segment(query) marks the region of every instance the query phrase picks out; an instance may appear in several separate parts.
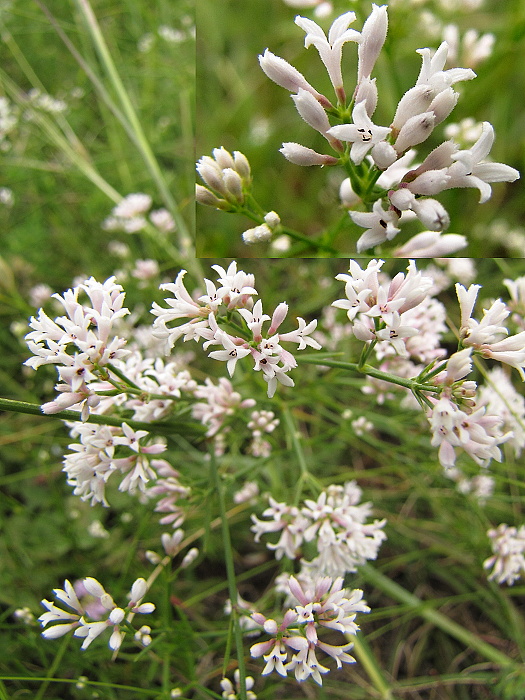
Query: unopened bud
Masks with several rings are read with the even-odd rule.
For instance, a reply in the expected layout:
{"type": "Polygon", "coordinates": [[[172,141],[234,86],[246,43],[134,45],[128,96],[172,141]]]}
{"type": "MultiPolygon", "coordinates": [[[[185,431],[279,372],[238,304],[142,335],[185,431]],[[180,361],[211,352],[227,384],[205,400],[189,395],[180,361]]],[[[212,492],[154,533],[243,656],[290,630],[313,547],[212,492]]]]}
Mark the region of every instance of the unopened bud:
{"type": "Polygon", "coordinates": [[[442,168],[446,168],[452,165],[453,161],[452,156],[457,152],[458,148],[456,144],[450,140],[445,142],[444,142],[434,149],[416,169],[406,174],[412,176],[409,178],[405,176],[404,180],[408,182],[424,172],[431,170],[437,170],[442,168]]]}
{"type": "Polygon", "coordinates": [[[371,149],[371,155],[375,164],[380,170],[384,170],[394,163],[397,159],[398,155],[392,145],[385,141],[380,141],[371,149]]]}
{"type": "Polygon", "coordinates": [[[230,168],[235,168],[234,160],[231,154],[225,148],[221,146],[220,148],[216,148],[212,150],[213,157],[218,165],[221,169],[230,168]]]}
{"type": "Polygon", "coordinates": [[[233,155],[234,157],[234,168],[241,177],[245,184],[249,184],[251,180],[251,172],[249,162],[246,156],[242,153],[238,151],[234,151],[233,155]]]}
{"type": "Polygon", "coordinates": [[[376,83],[376,79],[364,78],[358,83],[354,96],[354,103],[364,102],[366,113],[370,116],[374,113],[378,100],[378,93],[376,83]]]}
{"type": "Polygon", "coordinates": [[[367,78],[370,76],[385,40],[388,26],[387,5],[379,6],[372,4],[372,12],[364,23],[361,33],[361,39],[358,45],[358,82],[363,78],[367,78]]]}
{"type": "Polygon", "coordinates": [[[296,108],[303,120],[313,128],[324,135],[331,127],[331,126],[325,111],[313,95],[304,89],[300,89],[297,95],[291,96],[295,104],[296,108]]]}
{"type": "Polygon", "coordinates": [[[272,234],[271,230],[267,224],[262,224],[262,225],[246,230],[242,235],[243,240],[247,244],[252,244],[260,242],[265,242],[270,240],[272,234]]]}
{"type": "Polygon", "coordinates": [[[196,201],[201,204],[219,209],[225,209],[229,208],[229,204],[223,199],[218,198],[216,195],[207,188],[197,183],[195,193],[196,201]]]}
{"type": "Polygon", "coordinates": [[[437,231],[426,231],[415,235],[404,245],[393,252],[394,257],[405,258],[417,258],[446,257],[462,249],[467,246],[467,240],[465,236],[457,234],[446,234],[442,235],[437,231]]]}
{"type": "Polygon", "coordinates": [[[422,142],[428,138],[434,127],[435,117],[433,112],[424,112],[408,119],[401,129],[394,145],[394,147],[398,154],[403,153],[409,148],[422,142]]]}
{"type": "Polygon", "coordinates": [[[223,181],[222,170],[215,164],[213,165],[203,158],[197,163],[197,170],[200,176],[207,186],[216,192],[220,193],[222,195],[227,196],[228,192],[223,181]]]}
{"type": "Polygon", "coordinates": [[[297,165],[306,166],[321,165],[319,166],[330,165],[334,165],[338,163],[338,159],[328,155],[318,153],[314,150],[293,142],[283,143],[281,150],[280,151],[287,160],[297,165]]]}
{"type": "Polygon", "coordinates": [[[192,564],[198,556],[199,552],[198,548],[191,548],[187,553],[183,559],[181,563],[181,567],[182,569],[186,568],[192,564]]]}
{"type": "Polygon", "coordinates": [[[441,231],[447,229],[450,223],[450,219],[447,211],[437,200],[431,199],[424,199],[422,200],[416,200],[412,207],[417,216],[426,227],[432,231],[441,231]]]}
{"type": "Polygon", "coordinates": [[[362,201],[360,197],[353,191],[350,180],[349,178],[346,178],[341,184],[339,191],[339,195],[343,206],[349,209],[360,203],[362,201]]]}
{"type": "Polygon", "coordinates": [[[429,170],[416,177],[413,181],[409,183],[408,187],[413,194],[428,195],[433,195],[443,191],[445,189],[450,178],[445,169],[440,169],[438,170],[429,170]]]}
{"type": "Polygon", "coordinates": [[[270,336],[274,334],[282,323],[286,317],[288,310],[288,306],[285,302],[281,302],[276,308],[272,316],[271,325],[268,334],[270,336]]]}
{"type": "Polygon", "coordinates": [[[459,94],[449,87],[437,94],[428,107],[428,111],[432,111],[435,116],[435,126],[447,118],[454,108],[459,98],[459,94]]]}
{"type": "Polygon", "coordinates": [[[231,199],[233,199],[240,204],[244,201],[244,197],[242,189],[242,180],[237,171],[231,168],[227,168],[223,170],[223,180],[231,199]]]}
{"type": "Polygon", "coordinates": [[[322,104],[328,107],[332,106],[328,99],[319,93],[309,84],[301,73],[286,61],[266,49],[263,55],[258,56],[260,65],[265,74],[274,82],[293,93],[298,93],[300,88],[308,91],[322,104]]]}
{"type": "Polygon", "coordinates": [[[266,224],[272,229],[279,225],[281,221],[279,215],[274,211],[270,211],[265,215],[264,219],[266,224]]]}
{"type": "Polygon", "coordinates": [[[435,91],[427,85],[419,85],[412,88],[405,93],[398,104],[392,125],[393,130],[399,131],[408,120],[412,117],[427,111],[435,95],[435,91]]]}
{"type": "Polygon", "coordinates": [[[397,210],[401,211],[405,211],[412,208],[412,206],[415,201],[415,196],[407,187],[402,187],[397,190],[389,193],[389,199],[391,203],[397,210]]]}

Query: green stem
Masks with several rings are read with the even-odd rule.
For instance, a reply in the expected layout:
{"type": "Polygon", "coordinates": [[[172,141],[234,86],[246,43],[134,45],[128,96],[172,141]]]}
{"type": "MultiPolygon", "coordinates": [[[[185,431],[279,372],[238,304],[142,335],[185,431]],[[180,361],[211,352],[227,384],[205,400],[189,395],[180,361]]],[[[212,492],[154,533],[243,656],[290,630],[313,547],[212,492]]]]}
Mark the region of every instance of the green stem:
{"type": "Polygon", "coordinates": [[[123,374],[123,372],[110,363],[107,363],[107,368],[127,385],[137,390],[142,393],[144,392],[138,385],[133,382],[123,374]]]}
{"type": "Polygon", "coordinates": [[[395,700],[391,692],[389,685],[384,676],[371,649],[363,637],[358,632],[357,636],[350,635],[346,635],[349,642],[353,642],[353,651],[369,677],[372,683],[380,695],[381,700],[395,700]]]}
{"type": "MultiPolygon", "coordinates": [[[[120,427],[124,421],[135,430],[144,429],[149,432],[165,434],[181,434],[186,435],[190,432],[197,436],[203,436],[205,428],[194,421],[182,421],[175,423],[167,422],[161,423],[137,421],[113,416],[90,414],[85,422],[90,423],[120,427]]],[[[44,414],[40,405],[0,397],[0,410],[35,415],[45,418],[56,418],[63,420],[81,422],[81,412],[70,410],[63,410],[54,414],[44,414]]]]}
{"type": "Polygon", "coordinates": [[[312,356],[297,356],[297,360],[299,364],[311,364],[343,369],[367,375],[380,380],[399,385],[414,392],[423,392],[440,393],[441,389],[438,387],[417,382],[416,379],[409,379],[401,377],[379,370],[368,365],[360,366],[359,364],[336,360],[323,359],[312,356]]]}
{"type": "Polygon", "coordinates": [[[237,607],[238,596],[234,566],[233,556],[233,552],[224,494],[213,447],[210,450],[210,468],[212,480],[217,494],[219,505],[226,568],[229,594],[231,605],[237,654],[240,690],[240,700],[247,700],[246,685],[246,672],[244,659],[242,630],[240,629],[237,607]]]}
{"type": "Polygon", "coordinates": [[[166,205],[174,217],[177,227],[181,247],[189,256],[193,243],[183,218],[180,214],[177,203],[172,195],[143,130],[141,124],[118,72],[112,57],[99,26],[95,15],[88,0],[74,0],[77,6],[83,15],[101,61],[120,101],[125,115],[135,134],[135,141],[146,165],[166,205]]]}
{"type": "Polygon", "coordinates": [[[64,656],[69,644],[69,637],[66,637],[60,646],[59,650],[47,672],[47,676],[46,681],[44,681],[35,695],[33,700],[41,700],[44,698],[50,682],[51,682],[64,656]]]}
{"type": "Polygon", "coordinates": [[[431,607],[425,602],[402,587],[368,564],[365,564],[359,568],[359,572],[366,582],[376,587],[388,596],[401,603],[414,611],[424,619],[464,644],[497,665],[503,667],[517,667],[516,662],[462,626],[454,622],[437,610],[431,607]]]}

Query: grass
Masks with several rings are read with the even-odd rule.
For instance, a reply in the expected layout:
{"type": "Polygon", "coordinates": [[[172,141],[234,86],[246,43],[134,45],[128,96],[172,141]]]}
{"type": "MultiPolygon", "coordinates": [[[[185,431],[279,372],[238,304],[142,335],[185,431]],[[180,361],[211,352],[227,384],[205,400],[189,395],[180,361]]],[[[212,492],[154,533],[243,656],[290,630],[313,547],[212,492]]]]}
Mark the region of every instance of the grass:
{"type": "MultiPolygon", "coordinates": [[[[294,370],[295,390],[280,387],[271,401],[260,376],[238,363],[233,387],[279,417],[279,428],[269,436],[273,449],[270,458],[249,455],[245,414],[233,417],[225,451],[214,472],[203,437],[185,429],[168,435],[169,459],[192,489],[187,511],[184,546],[200,548],[196,562],[181,570],[182,554],[157,571],[147,551],[161,553],[160,536],[165,530],[147,504],[109,486],[110,508],[92,507],[73,496],[62,471],[62,458],[72,440],[60,419],[3,410],[0,414],[0,631],[0,699],[19,697],[55,700],[169,698],[177,687],[185,699],[221,698],[220,679],[238,666],[235,644],[224,608],[235,578],[240,595],[277,617],[281,613],[271,590],[280,566],[264,544],[253,542],[250,515],[264,511],[266,492],[287,503],[313,497],[316,487],[356,479],[374,508],[374,517],[387,519],[387,536],[378,559],[347,578],[347,586],[363,588],[372,613],[361,617],[355,664],[327,676],[323,688],[272,675],[261,679],[261,662],[249,656],[250,639],[244,639],[244,659],[259,699],[318,698],[441,700],[513,700],[524,696],[523,581],[509,587],[487,582],[481,563],[491,554],[485,531],[501,522],[523,523],[524,461],[504,445],[504,462],[490,465],[496,492],[483,506],[443,476],[423,415],[401,405],[397,396],[379,404],[362,392],[363,376],[334,368],[323,369],[304,363],[294,370]],[[77,639],[44,640],[40,625],[20,622],[13,613],[26,605],[36,617],[64,580],[96,576],[117,600],[138,576],[157,577],[148,595],[157,608],[151,620],[153,643],[144,649],[130,641],[114,663],[105,641],[97,640],[83,653],[77,639]],[[258,481],[262,495],[253,503],[234,503],[234,495],[248,479],[258,481]],[[373,422],[373,430],[357,435],[351,420],[361,416],[373,422]],[[223,553],[230,531],[231,557],[223,553]]],[[[2,398],[39,405],[53,396],[56,372],[47,366],[35,373],[25,368],[27,319],[36,313],[30,290],[43,282],[60,294],[81,274],[103,280],[115,273],[126,289],[133,327],[151,323],[150,304],[164,298],[157,285],[188,268],[188,288],[202,287],[201,273],[212,279],[208,263],[228,264],[224,256],[262,253],[236,245],[242,225],[233,218],[199,208],[197,252],[211,260],[198,261],[187,247],[193,227],[193,140],[195,69],[191,3],[98,0],[92,4],[96,25],[85,2],[45,4],[52,18],[37,4],[14,3],[2,12],[1,85],[9,100],[31,115],[6,136],[11,146],[1,154],[1,183],[14,191],[14,206],[0,208],[2,243],[0,263],[0,381],[2,398]],[[133,192],[150,193],[155,207],[168,206],[177,221],[177,232],[163,237],[151,229],[135,234],[102,231],[101,224],[120,197],[133,192]],[[26,93],[35,86],[68,103],[67,111],[53,115],[29,107],[26,93]],[[150,280],[138,280],[132,273],[137,259],[156,259],[160,272],[150,280]],[[185,40],[171,43],[157,32],[163,25],[182,31],[185,40]],[[80,63],[61,38],[62,32],[82,57],[80,63]],[[111,240],[128,246],[124,256],[117,254],[111,240]]],[[[294,11],[283,4],[207,3],[197,6],[198,54],[197,149],[204,154],[217,145],[244,151],[251,160],[262,201],[313,231],[332,207],[324,173],[309,173],[286,167],[275,157],[280,141],[302,136],[287,96],[261,76],[254,57],[268,46],[309,73],[312,52],[302,52],[292,20],[294,11]],[[268,141],[256,141],[260,115],[272,121],[268,141]],[[318,206],[318,191],[328,195],[318,206]]],[[[523,11],[516,1],[495,15],[494,4],[461,20],[498,33],[498,52],[463,91],[464,112],[494,121],[498,134],[497,159],[520,167],[522,112],[518,94],[523,80],[517,63],[504,58],[522,50],[523,11]]],[[[267,312],[286,299],[292,318],[315,319],[344,289],[334,276],[349,269],[346,260],[261,261],[254,258],[243,261],[241,268],[253,273],[267,312]]],[[[525,264],[503,242],[487,243],[478,230],[502,215],[512,228],[521,222],[520,192],[495,187],[494,200],[472,213],[460,200],[452,204],[458,232],[471,231],[472,252],[509,258],[475,258],[476,282],[483,285],[482,301],[509,296],[502,280],[525,275],[525,264]]],[[[392,17],[390,59],[410,85],[417,39],[401,6],[392,17]]],[[[225,377],[223,365],[208,360],[193,344],[176,346],[175,357],[191,348],[193,377],[225,377]]],[[[459,318],[452,286],[440,294],[450,316],[444,345],[453,352],[459,318]]],[[[349,362],[358,360],[359,345],[348,340],[341,348],[349,362]]],[[[462,457],[461,466],[470,477],[479,472],[474,462],[462,457]]],[[[389,275],[406,268],[405,261],[387,261],[389,275]]],[[[386,112],[396,103],[397,87],[392,86],[386,112]]],[[[58,313],[47,300],[49,316],[58,313]]]]}

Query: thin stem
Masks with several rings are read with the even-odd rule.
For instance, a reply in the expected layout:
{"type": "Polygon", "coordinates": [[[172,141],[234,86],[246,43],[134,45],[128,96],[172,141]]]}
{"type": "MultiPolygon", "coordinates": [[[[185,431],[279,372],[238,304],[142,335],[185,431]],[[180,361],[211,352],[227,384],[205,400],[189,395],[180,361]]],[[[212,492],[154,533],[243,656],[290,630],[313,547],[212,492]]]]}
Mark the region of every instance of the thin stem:
{"type": "Polygon", "coordinates": [[[359,633],[355,636],[351,635],[346,635],[349,642],[353,642],[353,651],[366,672],[375,688],[380,694],[381,700],[393,700],[394,697],[391,692],[389,685],[382,672],[373,653],[364,639],[359,633]]]}
{"type": "Polygon", "coordinates": [[[232,545],[224,495],[215,455],[213,448],[210,451],[210,467],[211,475],[217,495],[219,504],[225,560],[227,575],[229,595],[231,603],[231,614],[233,619],[239,674],[240,696],[240,700],[247,700],[246,687],[246,672],[244,659],[242,630],[240,629],[237,607],[238,596],[234,566],[232,545]]]}
{"type": "Polygon", "coordinates": [[[133,382],[123,374],[123,372],[110,363],[105,366],[113,373],[127,385],[135,389],[140,391],[141,393],[145,393],[138,385],[133,382]]]}
{"type": "Polygon", "coordinates": [[[4,398],[0,398],[0,410],[35,415],[45,418],[53,418],[63,420],[90,423],[120,427],[124,421],[132,428],[137,430],[144,429],[149,432],[165,434],[181,434],[186,435],[190,432],[197,436],[203,436],[205,432],[205,427],[193,421],[180,421],[176,423],[168,422],[161,423],[138,421],[111,416],[90,414],[86,421],[81,421],[81,412],[70,410],[63,410],[54,414],[46,414],[42,412],[41,405],[4,398]]]}
{"type": "Polygon", "coordinates": [[[107,72],[109,78],[121,103],[124,113],[136,136],[135,141],[146,165],[166,205],[171,212],[176,222],[179,239],[182,250],[189,254],[194,245],[183,218],[180,214],[177,203],[172,195],[143,130],[140,122],[115,65],[112,57],[99,26],[95,15],[88,0],[74,0],[85,19],[100,59],[107,72]]]}
{"type": "Polygon", "coordinates": [[[35,695],[33,700],[41,700],[44,698],[50,682],[51,682],[64,656],[69,644],[69,637],[66,637],[63,641],[51,665],[48,670],[46,680],[44,681],[35,695]]]}
{"type": "Polygon", "coordinates": [[[442,390],[438,387],[417,382],[417,378],[413,379],[408,379],[401,377],[379,370],[368,365],[360,366],[359,364],[336,360],[322,359],[315,356],[297,356],[297,360],[299,364],[310,364],[319,365],[343,369],[363,374],[391,383],[399,385],[412,391],[438,393],[442,390]]]}

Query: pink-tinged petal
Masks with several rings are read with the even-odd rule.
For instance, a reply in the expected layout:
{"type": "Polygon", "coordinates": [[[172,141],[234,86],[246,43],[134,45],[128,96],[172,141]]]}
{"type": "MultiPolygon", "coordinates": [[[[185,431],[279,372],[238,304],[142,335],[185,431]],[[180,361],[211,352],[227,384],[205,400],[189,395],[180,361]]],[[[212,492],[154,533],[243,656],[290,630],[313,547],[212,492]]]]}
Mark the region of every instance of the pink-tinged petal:
{"type": "Polygon", "coordinates": [[[272,639],[267,641],[254,644],[250,648],[250,652],[251,656],[255,658],[261,656],[265,654],[272,649],[276,641],[272,639]]]}

